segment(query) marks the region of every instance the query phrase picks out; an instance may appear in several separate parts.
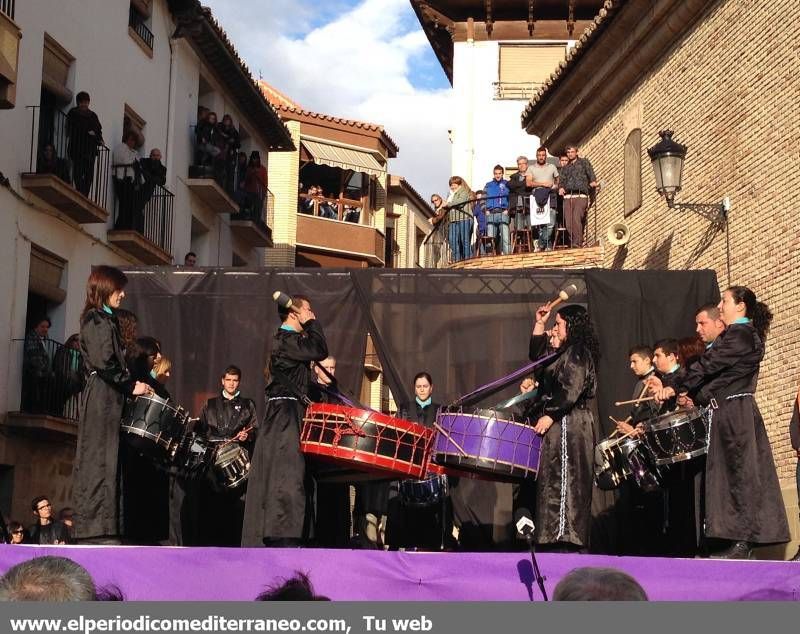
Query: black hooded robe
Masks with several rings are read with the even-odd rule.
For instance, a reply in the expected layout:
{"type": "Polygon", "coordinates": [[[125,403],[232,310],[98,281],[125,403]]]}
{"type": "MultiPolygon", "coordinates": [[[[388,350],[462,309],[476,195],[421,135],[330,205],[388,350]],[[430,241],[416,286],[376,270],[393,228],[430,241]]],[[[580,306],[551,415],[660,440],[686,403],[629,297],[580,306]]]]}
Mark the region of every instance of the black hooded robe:
{"type": "Polygon", "coordinates": [[[299,447],[300,432],[306,404],[300,399],[306,396],[311,380],[310,361],[323,361],[329,354],[321,325],[315,319],[305,323],[303,333],[279,329],[275,335],[269,366],[271,380],[266,389],[266,414],[255,444],[248,481],[242,537],[242,547],[263,546],[265,540],[289,540],[300,542],[313,538],[313,510],[314,482],[307,474],[305,458],[299,447]]]}
{"type": "MultiPolygon", "coordinates": [[[[543,437],[536,486],[536,499],[534,516],[536,544],[568,543],[583,548],[588,548],[591,519],[591,508],[593,481],[594,423],[591,407],[595,395],[596,377],[594,362],[589,351],[575,345],[568,345],[556,359],[536,371],[541,406],[537,416],[549,415],[554,422],[543,437]]],[[[530,359],[535,360],[545,355],[548,339],[547,335],[533,335],[530,342],[530,359]]],[[[537,424],[534,416],[530,424],[537,424]]]]}
{"type": "Polygon", "coordinates": [[[754,397],[760,365],[764,355],[764,345],[753,326],[748,324],[731,324],[706,352],[687,371],[676,391],[687,391],[696,404],[705,406],[711,404],[709,442],[705,472],[705,535],[709,537],[763,544],[789,542],[790,536],[787,518],[770,444],[761,415],[754,397]]]}

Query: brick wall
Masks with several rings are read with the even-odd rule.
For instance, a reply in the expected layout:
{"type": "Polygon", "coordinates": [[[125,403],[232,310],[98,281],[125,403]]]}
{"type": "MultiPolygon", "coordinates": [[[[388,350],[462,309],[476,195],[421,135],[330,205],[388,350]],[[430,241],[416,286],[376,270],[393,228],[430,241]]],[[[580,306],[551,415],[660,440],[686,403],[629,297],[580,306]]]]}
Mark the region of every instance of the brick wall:
{"type": "Polygon", "coordinates": [[[800,268],[800,238],[794,205],[795,194],[800,188],[800,118],[798,46],[800,5],[796,0],[726,0],[714,6],[629,95],[617,109],[609,112],[590,137],[582,141],[581,155],[589,158],[605,187],[598,197],[598,234],[604,235],[606,226],[623,219],[624,142],[631,129],[642,128],[642,206],[625,219],[633,233],[626,252],[607,245],[603,258],[606,267],[662,269],[715,268],[722,288],[730,283],[748,285],[770,306],[775,315],[756,396],[771,440],[779,473],[786,486],[793,482],[796,457],[790,447],[787,428],[800,376],[800,339],[797,273],[800,268]],[[730,195],[732,205],[727,232],[709,232],[709,221],[688,210],[672,210],[656,195],[652,169],[645,149],[657,143],[659,129],[674,129],[676,139],[689,147],[684,169],[683,188],[677,200],[706,203],[717,202],[730,195]]]}
{"type": "MultiPolygon", "coordinates": [[[[297,223],[299,168],[299,149],[291,152],[274,152],[269,154],[268,169],[268,184],[274,198],[272,225],[274,248],[265,249],[264,264],[268,266],[294,266],[297,223]]],[[[296,148],[300,148],[300,123],[295,121],[285,121],[296,148]]]]}

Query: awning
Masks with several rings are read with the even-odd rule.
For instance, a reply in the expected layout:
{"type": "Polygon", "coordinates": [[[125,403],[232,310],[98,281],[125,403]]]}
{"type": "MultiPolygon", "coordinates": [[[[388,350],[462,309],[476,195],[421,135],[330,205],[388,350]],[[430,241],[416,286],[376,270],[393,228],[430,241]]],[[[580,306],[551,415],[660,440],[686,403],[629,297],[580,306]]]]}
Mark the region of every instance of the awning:
{"type": "Polygon", "coordinates": [[[305,139],[301,139],[301,143],[311,155],[315,163],[365,173],[372,176],[379,177],[386,173],[386,168],[382,166],[374,156],[369,152],[305,139]]]}

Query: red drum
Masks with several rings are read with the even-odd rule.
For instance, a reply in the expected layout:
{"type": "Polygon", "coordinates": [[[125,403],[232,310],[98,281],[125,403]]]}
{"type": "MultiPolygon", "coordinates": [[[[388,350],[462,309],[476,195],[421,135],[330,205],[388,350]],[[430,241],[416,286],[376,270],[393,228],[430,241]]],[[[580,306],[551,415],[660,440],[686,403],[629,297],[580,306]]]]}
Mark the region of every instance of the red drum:
{"type": "Polygon", "coordinates": [[[306,410],[300,437],[300,448],[305,454],[318,457],[341,468],[339,472],[328,477],[322,472],[322,479],[343,481],[365,479],[364,473],[372,474],[372,478],[379,477],[413,478],[421,479],[425,476],[434,435],[434,431],[416,423],[372,411],[332,404],[312,403],[306,410]]]}

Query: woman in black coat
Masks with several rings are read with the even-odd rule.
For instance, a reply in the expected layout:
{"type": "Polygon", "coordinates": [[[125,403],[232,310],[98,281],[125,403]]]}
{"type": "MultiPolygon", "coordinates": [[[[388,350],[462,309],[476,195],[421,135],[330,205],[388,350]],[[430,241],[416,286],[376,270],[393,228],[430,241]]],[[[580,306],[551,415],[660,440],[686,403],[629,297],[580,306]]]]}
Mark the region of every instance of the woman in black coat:
{"type": "Polygon", "coordinates": [[[87,381],[82,393],[80,422],[78,427],[77,448],[73,472],[73,506],[81,519],[76,528],[76,537],[80,539],[118,539],[122,533],[120,510],[119,429],[125,398],[151,392],[148,386],[132,379],[126,365],[125,356],[115,313],[125,295],[124,288],[128,280],[120,270],[109,266],[97,266],[88,278],[86,303],[80,321],[80,345],[87,381]]]}
{"type": "MultiPolygon", "coordinates": [[[[557,357],[536,371],[539,396],[539,409],[531,420],[536,432],[543,436],[536,486],[535,521],[535,541],[560,550],[587,550],[590,530],[593,477],[594,421],[592,409],[596,388],[596,365],[599,347],[586,309],[576,305],[562,307],[556,314],[555,333],[559,343],[557,357]]],[[[538,309],[530,343],[530,359],[534,361],[549,353],[546,326],[551,310],[548,304],[538,309]]]]}
{"type": "Polygon", "coordinates": [[[719,307],[726,329],[687,371],[675,388],[665,387],[657,392],[658,400],[664,400],[679,394],[679,405],[687,396],[696,404],[708,407],[709,441],[704,480],[705,536],[725,540],[730,543],[728,549],[711,556],[718,558],[749,558],[753,544],[783,543],[790,540],[789,528],[771,448],[762,418],[754,397],[760,365],[764,355],[764,342],[773,316],[767,306],[757,300],[752,290],[741,286],[733,286],[725,290],[719,307]]]}

